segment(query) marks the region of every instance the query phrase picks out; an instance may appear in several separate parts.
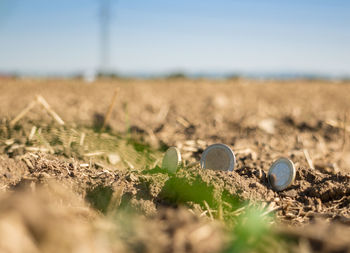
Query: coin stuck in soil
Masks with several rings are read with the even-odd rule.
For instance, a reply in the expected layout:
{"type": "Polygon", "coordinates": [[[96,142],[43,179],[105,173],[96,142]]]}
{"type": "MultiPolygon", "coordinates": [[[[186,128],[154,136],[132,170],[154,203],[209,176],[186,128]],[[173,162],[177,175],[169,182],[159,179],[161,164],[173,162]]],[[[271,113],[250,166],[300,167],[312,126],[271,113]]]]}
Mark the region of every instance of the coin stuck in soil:
{"type": "Polygon", "coordinates": [[[201,159],[201,167],[205,169],[219,170],[228,171],[232,171],[234,168],[236,160],[235,156],[233,152],[230,147],[224,144],[213,144],[206,148],[203,153],[201,159]]]}
{"type": "Polygon", "coordinates": [[[181,154],[177,148],[175,147],[170,147],[166,152],[163,158],[162,164],[162,168],[172,173],[174,173],[178,170],[177,169],[181,162],[181,154]]]}
{"type": "Polygon", "coordinates": [[[268,173],[268,178],[269,182],[273,189],[277,191],[281,191],[285,189],[291,185],[294,181],[296,173],[295,167],[292,161],[286,158],[282,157],[282,158],[277,159],[271,166],[268,173]]]}

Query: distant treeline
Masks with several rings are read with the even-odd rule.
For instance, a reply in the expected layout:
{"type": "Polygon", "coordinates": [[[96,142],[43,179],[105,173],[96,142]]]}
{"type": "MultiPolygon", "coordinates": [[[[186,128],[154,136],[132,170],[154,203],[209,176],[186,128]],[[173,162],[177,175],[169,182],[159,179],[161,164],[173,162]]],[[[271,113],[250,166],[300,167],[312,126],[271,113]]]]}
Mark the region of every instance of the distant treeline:
{"type": "Polygon", "coordinates": [[[35,73],[6,72],[0,72],[0,80],[9,79],[13,79],[25,77],[44,78],[63,78],[84,79],[88,78],[93,79],[131,79],[135,78],[142,79],[214,79],[237,80],[244,79],[267,80],[300,80],[321,81],[319,80],[328,81],[337,81],[350,82],[350,76],[331,76],[318,74],[288,73],[243,73],[245,74],[237,73],[221,73],[211,72],[191,73],[181,72],[181,71],[166,73],[151,74],[147,73],[139,73],[123,74],[116,72],[77,72],[68,74],[52,73],[41,74],[35,73]]]}

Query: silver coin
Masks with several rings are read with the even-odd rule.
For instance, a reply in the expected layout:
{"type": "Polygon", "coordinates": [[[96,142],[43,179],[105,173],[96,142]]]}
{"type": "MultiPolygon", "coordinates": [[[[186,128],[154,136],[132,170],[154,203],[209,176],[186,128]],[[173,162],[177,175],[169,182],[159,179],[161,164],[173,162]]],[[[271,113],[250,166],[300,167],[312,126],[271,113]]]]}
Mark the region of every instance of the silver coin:
{"type": "Polygon", "coordinates": [[[201,167],[205,169],[219,170],[228,171],[232,171],[234,168],[236,160],[235,156],[233,152],[230,147],[224,144],[213,144],[206,148],[203,153],[201,159],[201,167]]]}
{"type": "Polygon", "coordinates": [[[268,173],[268,179],[270,184],[273,188],[273,189],[277,191],[281,191],[285,189],[291,185],[294,181],[296,173],[295,167],[292,161],[287,158],[282,157],[282,158],[277,159],[271,166],[268,173]]]}
{"type": "Polygon", "coordinates": [[[162,168],[170,172],[170,173],[174,173],[178,170],[177,169],[181,162],[181,154],[177,148],[175,147],[170,147],[166,152],[163,158],[162,164],[162,168]]]}

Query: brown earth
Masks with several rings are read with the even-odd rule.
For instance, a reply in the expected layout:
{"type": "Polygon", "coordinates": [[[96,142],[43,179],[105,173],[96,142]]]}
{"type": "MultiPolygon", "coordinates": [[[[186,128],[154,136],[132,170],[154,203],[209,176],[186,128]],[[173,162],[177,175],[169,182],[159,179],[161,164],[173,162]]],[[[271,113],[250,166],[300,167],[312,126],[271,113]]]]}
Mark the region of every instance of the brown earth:
{"type": "MultiPolygon", "coordinates": [[[[288,236],[294,243],[285,251],[350,252],[350,156],[348,112],[350,108],[350,83],[336,83],[317,81],[264,82],[244,80],[225,81],[187,80],[142,80],[103,81],[88,84],[75,80],[9,80],[0,82],[0,117],[2,117],[0,147],[3,153],[0,157],[0,189],[1,195],[0,226],[0,250],[7,252],[63,252],[67,251],[104,252],[217,252],[227,247],[228,240],[220,219],[230,222],[230,216],[219,217],[220,207],[226,213],[229,203],[217,203],[217,196],[236,196],[242,202],[263,203],[264,213],[276,213],[275,233],[288,236]],[[155,170],[121,169],[117,166],[111,166],[107,169],[103,165],[69,155],[32,153],[24,148],[33,125],[51,124],[52,119],[41,107],[36,107],[21,119],[22,130],[16,132],[9,127],[9,122],[40,93],[68,125],[100,125],[116,87],[120,88],[117,101],[109,123],[113,131],[123,133],[130,131],[132,135],[156,148],[173,145],[179,147],[187,164],[199,160],[202,152],[210,143],[222,142],[230,145],[238,158],[234,172],[203,171],[198,165],[182,169],[174,176],[155,170]],[[268,183],[266,175],[270,165],[278,156],[286,156],[294,161],[297,171],[296,180],[292,186],[281,192],[274,192],[268,183]],[[126,202],[146,216],[136,216],[134,225],[122,223],[125,218],[119,218],[116,226],[112,226],[101,216],[100,212],[109,214],[111,209],[120,208],[126,202]],[[197,187],[201,191],[207,191],[206,197],[183,194],[197,187]],[[205,210],[202,204],[205,199],[211,208],[205,210]],[[129,232],[125,227],[140,228],[129,232]],[[21,245],[15,243],[16,239],[24,241],[21,245]],[[220,221],[213,223],[211,216],[220,221]],[[312,163],[306,159],[308,153],[312,163]],[[3,138],[11,134],[11,139],[3,138]]],[[[269,251],[276,251],[271,243],[269,251]]]]}

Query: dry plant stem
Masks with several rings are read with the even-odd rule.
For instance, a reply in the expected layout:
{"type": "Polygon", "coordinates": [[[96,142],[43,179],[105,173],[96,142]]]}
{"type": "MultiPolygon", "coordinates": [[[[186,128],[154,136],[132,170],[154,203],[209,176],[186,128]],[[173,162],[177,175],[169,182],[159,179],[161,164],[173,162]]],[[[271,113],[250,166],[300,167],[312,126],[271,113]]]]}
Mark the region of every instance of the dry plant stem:
{"type": "Polygon", "coordinates": [[[135,169],[134,165],[132,163],[125,159],[124,161],[129,168],[133,170],[134,169],[135,169]]]}
{"type": "Polygon", "coordinates": [[[188,211],[194,215],[196,215],[194,211],[193,210],[189,208],[188,210],[187,208],[188,211]]]}
{"type": "Polygon", "coordinates": [[[211,220],[214,220],[212,213],[212,211],[209,206],[207,202],[205,201],[203,201],[205,206],[206,207],[209,214],[211,220]]]}
{"type": "Polygon", "coordinates": [[[306,150],[308,149],[304,149],[303,151],[308,164],[311,169],[313,170],[315,169],[311,158],[308,151],[306,150]]]}
{"type": "Polygon", "coordinates": [[[23,117],[37,104],[37,101],[33,101],[24,109],[10,122],[10,126],[13,126],[23,117]]]}
{"type": "Polygon", "coordinates": [[[207,215],[208,211],[206,210],[200,214],[199,217],[203,217],[207,215]]]}
{"type": "Polygon", "coordinates": [[[343,153],[346,145],[347,130],[346,132],[347,118],[347,114],[345,111],[344,115],[343,128],[343,137],[342,148],[343,153]]]}
{"type": "Polygon", "coordinates": [[[188,128],[190,125],[190,123],[184,118],[180,116],[178,116],[176,120],[177,120],[177,122],[181,124],[183,127],[188,128]]]}
{"type": "Polygon", "coordinates": [[[116,88],[113,95],[111,102],[109,106],[106,114],[105,115],[103,124],[103,128],[105,128],[110,118],[114,105],[116,101],[117,96],[119,91],[119,88],[116,88]]]}
{"type": "MultiPolygon", "coordinates": [[[[40,152],[45,153],[50,152],[50,149],[42,147],[25,147],[25,150],[31,152],[40,152]]],[[[52,153],[53,153],[52,149],[51,152],[52,153]]]]}
{"type": "Polygon", "coordinates": [[[103,151],[96,151],[94,152],[90,152],[83,155],[87,157],[100,156],[105,154],[105,152],[103,151]]]}
{"type": "Polygon", "coordinates": [[[63,120],[60,118],[56,112],[52,110],[50,106],[47,102],[41,95],[37,95],[36,100],[37,98],[37,102],[41,104],[47,111],[57,122],[59,125],[63,125],[65,124],[63,120]]]}
{"type": "Polygon", "coordinates": [[[80,142],[80,146],[83,146],[84,144],[84,142],[86,134],[83,132],[82,134],[81,132],[80,140],[79,144],[80,142]]]}
{"type": "Polygon", "coordinates": [[[231,213],[231,215],[236,216],[240,215],[245,209],[247,207],[242,207],[238,209],[231,213]]]}
{"type": "Polygon", "coordinates": [[[334,127],[335,128],[341,128],[345,129],[346,132],[350,132],[350,126],[344,125],[342,128],[341,124],[340,124],[337,122],[333,120],[327,120],[326,123],[327,124],[330,126],[334,127]]]}
{"type": "Polygon", "coordinates": [[[155,168],[158,164],[160,161],[160,159],[155,159],[157,160],[153,163],[152,168],[155,168]]]}
{"type": "Polygon", "coordinates": [[[28,140],[31,141],[32,140],[37,129],[37,127],[35,126],[33,126],[29,135],[28,140]]]}
{"type": "Polygon", "coordinates": [[[274,202],[271,202],[268,207],[267,207],[265,212],[261,214],[261,217],[267,216],[269,214],[273,212],[281,209],[281,207],[280,206],[276,206],[274,202]]]}

